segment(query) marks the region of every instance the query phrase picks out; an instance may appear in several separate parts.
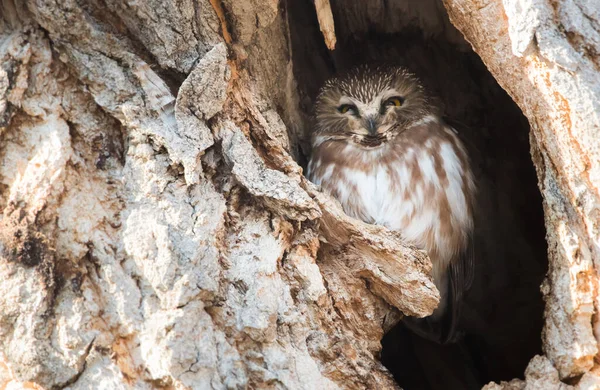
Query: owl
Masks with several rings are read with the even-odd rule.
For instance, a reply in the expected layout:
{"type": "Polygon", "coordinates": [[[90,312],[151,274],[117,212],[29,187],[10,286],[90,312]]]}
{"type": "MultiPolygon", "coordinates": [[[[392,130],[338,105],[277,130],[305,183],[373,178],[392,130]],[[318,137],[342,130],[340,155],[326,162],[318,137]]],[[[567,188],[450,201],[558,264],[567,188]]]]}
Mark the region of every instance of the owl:
{"type": "Polygon", "coordinates": [[[454,129],[445,123],[418,79],[405,68],[387,65],[372,66],[362,65],[327,81],[322,88],[315,102],[315,126],[312,141],[312,155],[308,164],[307,175],[310,180],[338,199],[347,214],[368,223],[381,225],[398,232],[407,242],[427,251],[432,262],[432,277],[441,297],[439,305],[432,315],[423,319],[405,318],[404,322],[411,330],[423,337],[442,343],[456,341],[462,300],[472,281],[474,268],[472,246],[474,223],[474,207],[477,191],[467,151],[454,129]]]}

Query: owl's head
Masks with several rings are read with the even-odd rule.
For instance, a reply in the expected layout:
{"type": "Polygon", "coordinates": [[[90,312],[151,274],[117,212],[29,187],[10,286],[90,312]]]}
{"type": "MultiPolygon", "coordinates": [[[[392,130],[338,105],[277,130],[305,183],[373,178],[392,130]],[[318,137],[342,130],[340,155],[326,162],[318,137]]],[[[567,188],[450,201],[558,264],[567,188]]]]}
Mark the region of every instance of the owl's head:
{"type": "Polygon", "coordinates": [[[322,139],[335,139],[352,141],[367,147],[377,146],[402,132],[411,124],[431,114],[435,109],[429,105],[423,88],[417,78],[404,68],[386,65],[375,66],[361,65],[327,81],[322,88],[315,104],[316,136],[322,139]]]}

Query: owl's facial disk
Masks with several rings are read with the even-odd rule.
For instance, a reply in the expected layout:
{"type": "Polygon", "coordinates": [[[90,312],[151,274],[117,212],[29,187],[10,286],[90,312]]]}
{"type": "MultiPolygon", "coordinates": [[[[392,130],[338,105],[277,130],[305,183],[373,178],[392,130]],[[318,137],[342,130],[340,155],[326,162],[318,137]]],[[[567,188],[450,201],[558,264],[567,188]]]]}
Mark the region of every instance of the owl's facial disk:
{"type": "Polygon", "coordinates": [[[335,108],[339,116],[347,121],[346,132],[351,134],[368,138],[380,138],[393,128],[396,123],[399,112],[402,108],[405,98],[399,94],[396,90],[390,89],[378,95],[371,102],[363,102],[358,99],[347,96],[342,96],[335,108]]]}
{"type": "Polygon", "coordinates": [[[327,140],[355,143],[365,147],[375,147],[389,141],[409,128],[413,124],[431,114],[435,108],[430,105],[423,88],[416,77],[403,68],[391,66],[372,67],[366,65],[356,67],[346,73],[328,80],[322,88],[315,104],[315,114],[316,124],[314,141],[318,143],[327,140]]]}

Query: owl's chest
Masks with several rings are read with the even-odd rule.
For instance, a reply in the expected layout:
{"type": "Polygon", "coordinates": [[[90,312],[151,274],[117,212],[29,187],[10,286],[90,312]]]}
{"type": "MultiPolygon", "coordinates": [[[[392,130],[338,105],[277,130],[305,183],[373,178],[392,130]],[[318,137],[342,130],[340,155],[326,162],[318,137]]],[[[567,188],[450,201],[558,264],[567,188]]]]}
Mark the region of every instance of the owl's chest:
{"type": "MultiPolygon", "coordinates": [[[[405,230],[410,227],[411,222],[417,214],[428,213],[426,208],[434,205],[428,205],[423,198],[423,192],[422,183],[416,182],[412,170],[419,167],[412,167],[404,161],[399,160],[386,164],[374,164],[363,170],[349,167],[340,167],[338,180],[323,184],[341,203],[346,213],[354,217],[369,223],[385,226],[393,230],[405,230]]],[[[432,219],[429,223],[428,228],[434,228],[432,219]]],[[[437,196],[433,192],[429,196],[437,196]]]]}
{"type": "Polygon", "coordinates": [[[472,223],[468,201],[469,193],[473,188],[470,172],[450,142],[439,145],[435,153],[427,147],[414,147],[399,150],[365,151],[356,151],[348,156],[343,155],[344,150],[327,158],[321,158],[317,152],[310,165],[311,179],[321,186],[339,200],[347,214],[363,221],[384,226],[399,231],[408,240],[432,253],[455,253],[461,249],[472,223]]]}

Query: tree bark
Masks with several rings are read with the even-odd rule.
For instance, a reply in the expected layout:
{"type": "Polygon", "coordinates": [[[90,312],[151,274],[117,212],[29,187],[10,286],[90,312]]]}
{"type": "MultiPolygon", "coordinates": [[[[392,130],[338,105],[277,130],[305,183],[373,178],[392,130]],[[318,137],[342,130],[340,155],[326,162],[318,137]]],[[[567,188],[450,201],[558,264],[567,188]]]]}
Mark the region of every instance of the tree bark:
{"type": "MultiPolygon", "coordinates": [[[[430,277],[431,265],[425,253],[405,244],[397,233],[346,217],[338,203],[306,180],[298,163],[308,132],[296,80],[287,3],[274,0],[194,0],[131,2],[116,0],[5,0],[0,6],[0,316],[0,387],[85,388],[396,388],[395,381],[379,361],[380,339],[403,315],[426,316],[434,310],[440,297],[430,277]]],[[[550,269],[543,291],[546,301],[544,355],[532,360],[524,380],[490,387],[543,388],[577,377],[579,388],[600,380],[595,371],[598,296],[600,149],[599,12],[591,6],[564,5],[556,8],[542,0],[523,10],[511,1],[472,2],[444,0],[450,19],[531,121],[532,154],[544,200],[550,269]]],[[[330,1],[317,1],[314,11],[329,49],[337,45],[330,1]]],[[[441,3],[423,2],[416,11],[407,6],[394,23],[408,26],[417,14],[446,18],[441,3]]],[[[366,28],[349,6],[340,28],[355,31],[366,28]]],[[[449,23],[420,19],[458,42],[462,39],[449,23]]],[[[365,21],[389,17],[382,2],[371,2],[365,21]]]]}

